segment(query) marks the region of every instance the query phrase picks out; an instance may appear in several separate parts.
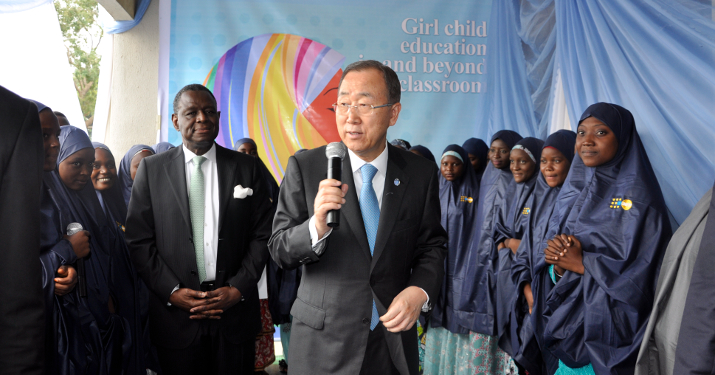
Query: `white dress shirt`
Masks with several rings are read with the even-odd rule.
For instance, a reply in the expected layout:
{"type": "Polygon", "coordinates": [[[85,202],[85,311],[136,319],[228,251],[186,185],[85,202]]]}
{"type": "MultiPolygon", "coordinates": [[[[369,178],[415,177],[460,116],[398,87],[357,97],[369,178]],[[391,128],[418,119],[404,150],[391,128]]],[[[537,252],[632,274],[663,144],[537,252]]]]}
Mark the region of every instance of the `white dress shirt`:
{"type": "MultiPolygon", "coordinates": [[[[215,143],[203,156],[207,159],[201,165],[201,169],[204,175],[205,188],[204,227],[204,265],[206,273],[206,281],[215,281],[218,245],[219,193],[216,148],[215,143]]],[[[185,164],[187,192],[190,192],[190,186],[192,174],[195,167],[193,161],[195,154],[183,145],[183,149],[185,158],[185,164]]]]}
{"type": "MultiPolygon", "coordinates": [[[[388,148],[387,144],[382,153],[371,162],[366,162],[349,149],[348,152],[351,164],[355,189],[359,201],[361,194],[362,186],[363,182],[362,175],[360,168],[366,164],[370,164],[378,169],[372,181],[373,188],[377,197],[379,207],[381,211],[387,169],[388,155],[388,148]]],[[[317,229],[315,223],[315,216],[312,216],[308,225],[313,249],[317,255],[322,255],[325,249],[325,246],[317,246],[323,241],[332,233],[332,228],[329,228],[322,238],[318,238],[317,229]]],[[[425,312],[429,311],[429,295],[421,288],[427,297],[427,300],[421,310],[425,312]]]]}

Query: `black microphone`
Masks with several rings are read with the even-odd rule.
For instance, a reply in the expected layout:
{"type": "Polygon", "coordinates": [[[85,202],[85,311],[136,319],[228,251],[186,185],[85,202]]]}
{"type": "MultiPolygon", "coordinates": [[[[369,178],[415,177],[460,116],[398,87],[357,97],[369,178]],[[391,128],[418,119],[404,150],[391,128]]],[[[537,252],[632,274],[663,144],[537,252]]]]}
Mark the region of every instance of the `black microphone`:
{"type": "MultiPolygon", "coordinates": [[[[341,142],[332,142],[326,146],[326,156],[328,161],[327,176],[328,179],[334,179],[340,181],[342,180],[341,173],[342,162],[347,152],[346,147],[341,142]]],[[[327,225],[332,228],[338,227],[340,222],[340,214],[339,210],[329,210],[327,217],[327,225]]]]}
{"type": "MultiPolygon", "coordinates": [[[[87,298],[86,277],[84,263],[84,259],[80,258],[77,262],[78,282],[78,288],[80,297],[87,298]]],[[[72,222],[67,227],[67,236],[71,236],[83,230],[82,224],[76,222],[72,222]]]]}

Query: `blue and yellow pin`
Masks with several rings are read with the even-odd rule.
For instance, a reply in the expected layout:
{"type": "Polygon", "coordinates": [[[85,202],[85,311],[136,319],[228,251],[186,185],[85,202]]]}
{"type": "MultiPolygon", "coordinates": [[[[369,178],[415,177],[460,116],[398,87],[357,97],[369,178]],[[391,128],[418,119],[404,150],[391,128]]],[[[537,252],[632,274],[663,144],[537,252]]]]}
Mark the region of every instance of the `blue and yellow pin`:
{"type": "Polygon", "coordinates": [[[530,208],[528,207],[524,207],[522,211],[522,214],[525,215],[529,215],[530,213],[530,208]]]}
{"type": "Polygon", "coordinates": [[[611,204],[610,203],[610,208],[615,209],[621,208],[626,211],[630,210],[631,209],[633,205],[632,201],[628,199],[618,198],[613,198],[611,204]]]}
{"type": "Polygon", "coordinates": [[[474,203],[472,202],[474,201],[472,197],[462,196],[460,198],[460,202],[474,203]]]}

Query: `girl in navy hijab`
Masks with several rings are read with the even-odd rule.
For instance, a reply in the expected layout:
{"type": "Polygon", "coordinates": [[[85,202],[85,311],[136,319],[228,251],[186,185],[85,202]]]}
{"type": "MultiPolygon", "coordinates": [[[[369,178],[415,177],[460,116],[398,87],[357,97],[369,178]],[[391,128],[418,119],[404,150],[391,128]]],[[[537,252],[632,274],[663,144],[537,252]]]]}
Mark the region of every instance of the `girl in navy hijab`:
{"type": "Polygon", "coordinates": [[[117,314],[127,322],[131,330],[131,347],[127,357],[124,362],[124,370],[126,374],[144,374],[147,368],[157,369],[155,355],[150,343],[148,325],[149,293],[144,283],[138,276],[130,259],[124,236],[127,209],[117,179],[117,174],[115,160],[111,150],[104,144],[97,142],[92,142],[95,152],[95,160],[91,176],[91,180],[97,196],[108,219],[115,240],[109,243],[112,253],[112,259],[111,282],[114,289],[120,291],[117,296],[118,302],[116,309],[117,314]]]}
{"type": "Polygon", "coordinates": [[[510,169],[514,178],[507,189],[507,199],[503,200],[496,215],[494,229],[494,243],[492,259],[498,258],[497,279],[497,330],[499,338],[499,347],[513,358],[514,352],[511,347],[510,316],[512,304],[516,294],[516,288],[511,280],[511,270],[512,262],[528,224],[530,208],[525,205],[532,193],[538,177],[538,164],[540,164],[543,141],[532,137],[527,137],[519,141],[512,149],[510,153],[510,169]]]}
{"type": "Polygon", "coordinates": [[[462,146],[468,154],[472,166],[476,172],[480,182],[489,161],[488,154],[489,156],[489,148],[483,140],[476,138],[467,139],[462,146]]]}
{"type": "MultiPolygon", "coordinates": [[[[40,212],[41,225],[40,258],[43,270],[43,289],[45,300],[45,353],[45,367],[48,374],[56,374],[67,375],[72,373],[73,369],[83,370],[87,367],[84,342],[78,325],[76,292],[77,272],[73,265],[79,257],[85,257],[89,251],[89,239],[84,231],[65,238],[64,231],[61,226],[59,206],[55,201],[47,185],[43,183],[40,212]]],[[[59,152],[59,144],[60,126],[57,118],[50,108],[36,102],[38,109],[44,142],[44,170],[47,175],[55,170],[59,152]]]]}
{"type": "Polygon", "coordinates": [[[585,373],[606,374],[633,374],[636,359],[652,307],[659,266],[671,234],[671,228],[661,190],[637,131],[632,114],[620,106],[607,103],[598,103],[589,107],[582,116],[578,125],[574,166],[583,165],[582,173],[571,174],[559,196],[559,204],[570,205],[565,209],[556,208],[558,215],[566,214],[551,222],[560,225],[554,230],[555,236],[546,242],[544,261],[554,267],[549,271],[555,285],[547,297],[543,311],[544,329],[543,337],[545,348],[560,360],[557,374],[585,373]],[[561,202],[561,196],[577,189],[583,187],[576,197],[569,195],[561,202]]]}
{"type": "Polygon", "coordinates": [[[496,281],[498,260],[493,235],[498,208],[506,198],[509,184],[514,179],[509,167],[509,157],[511,149],[523,138],[515,131],[503,130],[493,134],[489,154],[490,162],[486,168],[480,184],[477,215],[473,228],[475,232],[471,247],[466,262],[460,300],[455,301],[458,325],[469,329],[473,347],[480,348],[475,356],[482,365],[476,369],[482,372],[502,374],[512,370],[513,362],[506,353],[499,349],[497,344],[496,307],[496,281]]]}
{"type": "Polygon", "coordinates": [[[538,312],[542,308],[545,297],[551,289],[552,284],[547,272],[543,272],[545,265],[543,251],[539,246],[544,240],[545,233],[556,202],[556,198],[568,174],[574,152],[576,133],[569,130],[559,130],[548,137],[541,152],[540,169],[533,192],[526,201],[523,213],[529,219],[517,251],[511,270],[512,283],[516,286],[510,321],[512,357],[532,375],[554,373],[559,362],[546,351],[543,358],[533,329],[532,318],[540,313],[532,313],[532,308],[538,312]],[[543,360],[549,358],[548,364],[543,360]],[[548,370],[544,367],[550,365],[548,370]],[[549,283],[544,285],[545,280],[549,283]]]}
{"type": "Polygon", "coordinates": [[[87,344],[89,354],[87,373],[98,374],[107,374],[122,370],[122,363],[129,350],[131,343],[131,336],[124,333],[131,331],[127,322],[115,313],[117,307],[118,295],[125,291],[114,289],[111,274],[113,270],[111,241],[116,239],[94,191],[90,179],[94,158],[94,149],[86,133],[74,126],[63,126],[60,135],[60,149],[56,170],[45,176],[45,182],[59,203],[61,228],[66,228],[69,223],[77,222],[90,233],[90,254],[84,260],[86,287],[86,297],[78,298],[82,335],[87,344]],[[83,310],[89,312],[82,315],[83,310]]]}
{"type": "Polygon", "coordinates": [[[470,347],[469,329],[459,325],[456,318],[455,301],[460,300],[459,294],[463,291],[462,282],[466,281],[463,275],[474,232],[473,229],[477,211],[477,198],[479,194],[479,182],[475,172],[471,165],[466,151],[458,145],[449,145],[443,152],[440,165],[440,187],[441,223],[449,235],[448,251],[445,261],[445,278],[439,298],[434,304],[434,308],[431,318],[431,328],[427,331],[424,374],[459,373],[476,373],[473,362],[475,358],[470,347]],[[457,371],[462,366],[463,372],[457,371]]]}
{"type": "Polygon", "coordinates": [[[128,206],[131,195],[134,177],[137,169],[142,159],[155,154],[154,148],[142,144],[138,144],[131,147],[121,160],[118,171],[118,176],[119,186],[122,192],[126,207],[128,206]]]}

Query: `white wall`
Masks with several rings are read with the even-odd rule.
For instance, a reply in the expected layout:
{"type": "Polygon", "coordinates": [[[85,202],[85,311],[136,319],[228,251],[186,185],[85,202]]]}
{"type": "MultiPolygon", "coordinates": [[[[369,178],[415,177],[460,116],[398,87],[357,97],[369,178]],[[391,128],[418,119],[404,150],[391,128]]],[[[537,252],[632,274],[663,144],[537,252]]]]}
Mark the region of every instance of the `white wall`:
{"type": "MultiPolygon", "coordinates": [[[[111,52],[112,59],[111,70],[111,87],[107,90],[110,97],[109,101],[106,127],[103,139],[93,138],[110,146],[118,162],[129,148],[135,144],[153,145],[156,141],[157,119],[157,104],[159,69],[159,9],[161,0],[153,0],[140,23],[132,29],[124,33],[114,34],[111,52]]],[[[95,127],[100,126],[95,119],[95,127]]]]}
{"type": "Polygon", "coordinates": [[[10,90],[23,97],[39,101],[57,111],[63,112],[68,118],[71,124],[85,130],[86,128],[79,101],[72,79],[72,70],[69,63],[54,5],[51,2],[26,11],[0,14],[0,48],[2,58],[0,58],[0,84],[10,90]]]}

